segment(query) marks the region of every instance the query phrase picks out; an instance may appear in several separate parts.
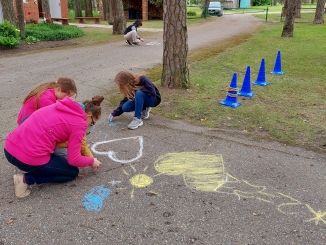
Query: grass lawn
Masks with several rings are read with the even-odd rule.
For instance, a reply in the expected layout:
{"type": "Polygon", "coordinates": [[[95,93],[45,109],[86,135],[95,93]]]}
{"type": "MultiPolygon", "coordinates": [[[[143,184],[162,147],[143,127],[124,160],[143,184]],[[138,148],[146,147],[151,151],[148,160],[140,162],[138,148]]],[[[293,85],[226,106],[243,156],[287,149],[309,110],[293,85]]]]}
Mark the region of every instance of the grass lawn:
{"type": "MultiPolygon", "coordinates": [[[[280,14],[270,14],[264,28],[256,33],[239,35],[205,49],[200,50],[189,54],[190,88],[186,90],[160,88],[163,100],[162,104],[152,111],[173,119],[182,119],[198,125],[218,128],[222,130],[229,129],[262,137],[266,137],[289,144],[297,145],[319,151],[326,152],[326,77],[325,69],[326,61],[326,45],[325,41],[326,25],[313,25],[314,13],[302,13],[302,19],[296,19],[293,38],[280,38],[284,22],[280,22],[280,14]],[[266,79],[270,84],[264,87],[251,85],[251,89],[255,94],[252,98],[238,97],[237,100],[243,104],[237,108],[232,108],[221,105],[218,103],[226,99],[227,88],[230,84],[233,74],[237,73],[237,86],[241,89],[246,69],[249,65],[251,69],[250,82],[256,81],[262,58],[265,58],[265,71],[266,79]],[[281,53],[282,69],[285,75],[279,76],[270,74],[274,67],[276,56],[279,49],[281,53]]],[[[85,36],[77,40],[87,45],[120,40],[121,36],[114,36],[106,29],[96,28],[83,28],[85,36]]],[[[163,67],[158,66],[145,72],[159,87],[163,67]]],[[[162,21],[145,21],[142,27],[155,28],[162,26],[162,21]]],[[[121,95],[115,96],[115,91],[111,92],[110,101],[111,107],[115,107],[121,95]]],[[[209,17],[205,19],[187,19],[188,24],[218,17],[209,17]]],[[[257,17],[265,19],[265,14],[263,13],[257,17]]],[[[144,33],[145,37],[152,33],[144,33]]]]}
{"type": "MultiPolygon", "coordinates": [[[[325,71],[326,59],[326,44],[324,38],[326,25],[312,25],[313,15],[309,14],[303,14],[302,19],[295,23],[294,38],[280,38],[283,26],[279,15],[271,15],[264,29],[251,36],[247,34],[235,37],[206,49],[200,50],[190,54],[189,59],[190,81],[191,87],[187,90],[162,89],[163,104],[153,110],[171,119],[182,119],[198,125],[224,129],[232,129],[263,136],[267,136],[285,143],[303,146],[311,149],[326,151],[326,75],[325,71]],[[226,99],[227,89],[235,72],[238,76],[237,83],[239,90],[241,88],[247,66],[251,66],[251,82],[256,81],[262,58],[265,59],[266,80],[271,84],[264,87],[251,85],[251,89],[255,94],[252,98],[238,97],[238,101],[242,103],[241,107],[233,108],[220,105],[219,102],[226,99]],[[279,49],[281,53],[282,69],[285,75],[279,76],[270,74],[274,67],[276,56],[279,49]]],[[[159,86],[162,68],[159,66],[145,72],[159,86]]]]}

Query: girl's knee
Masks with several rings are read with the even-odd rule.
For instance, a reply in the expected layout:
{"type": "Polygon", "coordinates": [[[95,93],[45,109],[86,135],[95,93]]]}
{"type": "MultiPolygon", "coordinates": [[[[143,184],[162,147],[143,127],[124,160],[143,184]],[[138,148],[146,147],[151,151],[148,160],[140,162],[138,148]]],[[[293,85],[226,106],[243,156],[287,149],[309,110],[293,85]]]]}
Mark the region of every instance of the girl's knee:
{"type": "Polygon", "coordinates": [[[72,179],[74,179],[78,176],[79,172],[79,168],[77,167],[73,167],[70,172],[72,173],[70,175],[72,179]]]}
{"type": "Polygon", "coordinates": [[[135,92],[135,96],[139,95],[143,95],[145,93],[143,91],[139,89],[140,90],[136,90],[135,92]]]}

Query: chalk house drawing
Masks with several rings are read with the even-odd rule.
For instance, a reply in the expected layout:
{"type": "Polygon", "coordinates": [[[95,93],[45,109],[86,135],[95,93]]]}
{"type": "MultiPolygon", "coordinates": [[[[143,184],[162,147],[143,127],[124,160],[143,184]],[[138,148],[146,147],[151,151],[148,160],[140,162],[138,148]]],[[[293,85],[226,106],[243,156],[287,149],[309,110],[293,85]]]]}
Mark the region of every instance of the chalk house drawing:
{"type": "Polygon", "coordinates": [[[102,186],[96,186],[98,187],[94,187],[89,193],[85,195],[82,201],[82,202],[87,210],[90,211],[96,211],[96,212],[100,211],[103,205],[103,201],[110,195],[111,191],[111,190],[102,186]]]}
{"type": "Polygon", "coordinates": [[[94,153],[100,155],[106,155],[112,160],[119,163],[130,163],[137,160],[141,157],[142,157],[143,151],[143,137],[141,136],[133,136],[135,137],[131,137],[118,139],[109,140],[98,142],[92,145],[91,149],[93,152],[94,153]],[[137,140],[139,143],[139,150],[136,157],[131,159],[127,159],[123,160],[124,159],[119,159],[116,157],[116,153],[113,151],[107,150],[109,151],[100,151],[96,150],[97,147],[101,145],[119,141],[123,141],[124,140],[137,140]]]}

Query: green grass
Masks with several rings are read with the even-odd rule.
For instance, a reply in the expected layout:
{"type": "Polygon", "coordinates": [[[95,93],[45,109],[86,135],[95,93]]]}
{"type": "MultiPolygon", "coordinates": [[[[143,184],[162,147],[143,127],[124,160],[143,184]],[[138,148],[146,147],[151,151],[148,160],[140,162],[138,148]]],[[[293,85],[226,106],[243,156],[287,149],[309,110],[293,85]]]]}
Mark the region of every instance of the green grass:
{"type": "MultiPolygon", "coordinates": [[[[315,25],[311,23],[295,23],[294,38],[281,38],[283,23],[270,21],[266,27],[251,37],[247,34],[237,36],[209,48],[198,51],[189,55],[189,64],[191,88],[186,91],[161,88],[164,103],[156,108],[157,112],[173,119],[183,119],[199,125],[224,129],[230,128],[246,132],[251,132],[257,135],[264,135],[288,144],[293,144],[321,149],[326,142],[326,95],[326,75],[325,71],[326,57],[326,47],[324,39],[326,25],[315,25]],[[251,82],[256,80],[262,58],[265,58],[266,80],[271,83],[265,87],[252,85],[251,89],[256,94],[251,98],[237,97],[242,105],[236,109],[220,105],[219,102],[225,100],[227,93],[226,89],[230,84],[233,74],[238,73],[237,85],[241,88],[247,66],[251,66],[251,82]],[[280,76],[270,74],[274,67],[277,50],[281,50],[282,68],[285,74],[280,76]]],[[[145,73],[159,85],[162,68],[159,66],[145,73]]]]}

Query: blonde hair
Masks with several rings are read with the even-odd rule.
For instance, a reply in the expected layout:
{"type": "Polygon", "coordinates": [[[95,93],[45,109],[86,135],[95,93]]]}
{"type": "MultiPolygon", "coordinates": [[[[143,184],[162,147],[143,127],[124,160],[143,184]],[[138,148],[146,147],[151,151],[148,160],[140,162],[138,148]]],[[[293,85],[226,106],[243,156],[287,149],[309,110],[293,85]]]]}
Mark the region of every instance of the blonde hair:
{"type": "Polygon", "coordinates": [[[48,89],[60,87],[62,92],[66,93],[69,95],[71,93],[75,93],[77,96],[77,88],[73,79],[62,77],[64,78],[59,78],[56,82],[52,82],[44,83],[40,85],[35,88],[27,95],[23,101],[23,104],[25,104],[27,100],[34,96],[36,96],[36,109],[39,109],[39,102],[41,94],[48,89]]]}
{"type": "Polygon", "coordinates": [[[101,108],[100,106],[102,102],[104,99],[104,97],[102,96],[97,95],[92,98],[92,100],[87,100],[83,102],[83,103],[85,107],[85,112],[87,113],[91,112],[93,117],[96,119],[99,119],[101,115],[101,108]]]}
{"type": "Polygon", "coordinates": [[[134,97],[134,91],[141,89],[144,86],[137,86],[140,80],[140,76],[143,74],[138,74],[134,75],[127,71],[121,71],[116,75],[114,80],[115,82],[119,87],[120,91],[126,98],[131,99],[134,97]]]}

